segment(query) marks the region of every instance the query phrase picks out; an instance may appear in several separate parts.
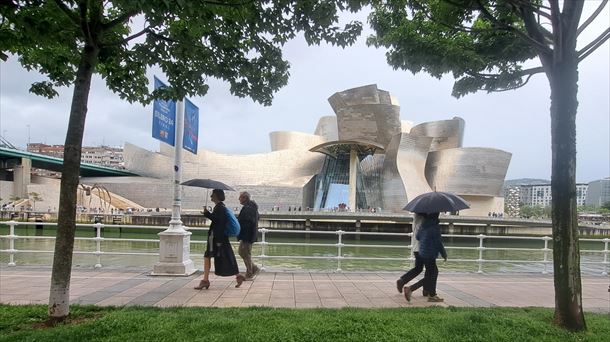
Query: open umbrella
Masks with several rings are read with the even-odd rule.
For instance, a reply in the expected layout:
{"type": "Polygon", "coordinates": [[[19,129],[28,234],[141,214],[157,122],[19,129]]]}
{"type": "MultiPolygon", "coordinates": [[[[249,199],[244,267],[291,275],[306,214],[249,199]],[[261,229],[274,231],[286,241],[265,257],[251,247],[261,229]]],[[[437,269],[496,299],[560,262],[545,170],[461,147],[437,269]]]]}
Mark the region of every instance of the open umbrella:
{"type": "Polygon", "coordinates": [[[436,192],[425,193],[416,197],[407,204],[403,209],[409,211],[417,213],[421,213],[452,212],[470,208],[470,205],[462,198],[454,194],[445,192],[436,192]]]}
{"type": "MultiPolygon", "coordinates": [[[[219,181],[208,179],[199,179],[195,178],[197,179],[192,179],[181,183],[181,185],[189,186],[198,187],[209,189],[218,189],[232,191],[236,191],[235,189],[228,185],[219,181]]],[[[206,191],[205,207],[207,207],[208,191],[206,191]]]]}

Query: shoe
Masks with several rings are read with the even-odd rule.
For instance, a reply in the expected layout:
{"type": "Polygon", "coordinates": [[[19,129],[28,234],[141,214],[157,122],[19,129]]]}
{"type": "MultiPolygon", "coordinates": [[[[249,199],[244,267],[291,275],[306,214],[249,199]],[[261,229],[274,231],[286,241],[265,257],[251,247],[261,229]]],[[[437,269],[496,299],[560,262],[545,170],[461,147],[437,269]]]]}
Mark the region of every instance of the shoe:
{"type": "Polygon", "coordinates": [[[403,287],[404,287],[406,283],[401,279],[398,279],[396,282],[396,286],[399,293],[402,293],[403,291],[403,287]]]}
{"type": "Polygon", "coordinates": [[[243,275],[239,274],[236,276],[236,280],[237,284],[236,283],[235,288],[239,288],[246,279],[243,275]]]}
{"type": "Polygon", "coordinates": [[[256,266],[252,267],[254,268],[252,275],[252,277],[253,277],[259,274],[260,272],[260,268],[256,266]]]}
{"type": "Polygon", "coordinates": [[[424,290],[422,290],[422,294],[424,297],[428,297],[429,295],[428,291],[424,290]]]}
{"type": "Polygon", "coordinates": [[[403,288],[405,298],[409,303],[411,302],[411,298],[412,290],[411,291],[410,287],[404,287],[404,290],[403,288]]]}
{"type": "Polygon", "coordinates": [[[436,295],[428,297],[428,302],[444,302],[444,299],[440,297],[437,296],[439,295],[436,295]]]}
{"type": "Polygon", "coordinates": [[[210,282],[207,280],[201,280],[198,286],[194,287],[194,289],[199,290],[204,289],[202,288],[208,289],[210,285],[210,282]]]}

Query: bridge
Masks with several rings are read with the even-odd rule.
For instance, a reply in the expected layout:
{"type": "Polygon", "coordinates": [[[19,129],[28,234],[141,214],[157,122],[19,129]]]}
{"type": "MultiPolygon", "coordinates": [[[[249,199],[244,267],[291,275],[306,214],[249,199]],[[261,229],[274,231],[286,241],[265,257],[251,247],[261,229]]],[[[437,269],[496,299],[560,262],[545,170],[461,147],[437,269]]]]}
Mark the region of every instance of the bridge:
{"type": "MultiPolygon", "coordinates": [[[[24,158],[30,161],[31,167],[59,172],[63,172],[63,159],[14,149],[4,147],[0,147],[0,168],[5,169],[24,164],[22,162],[24,158]]],[[[93,164],[85,163],[81,163],[80,170],[80,175],[87,177],[112,176],[135,176],[135,174],[131,172],[93,164]]]]}

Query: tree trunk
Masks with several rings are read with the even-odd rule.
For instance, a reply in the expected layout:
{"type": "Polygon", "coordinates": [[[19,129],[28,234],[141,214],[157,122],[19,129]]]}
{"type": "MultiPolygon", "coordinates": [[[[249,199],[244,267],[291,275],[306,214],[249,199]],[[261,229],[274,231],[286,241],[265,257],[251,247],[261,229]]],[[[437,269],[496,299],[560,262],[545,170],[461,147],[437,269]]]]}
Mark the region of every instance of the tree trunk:
{"type": "Polygon", "coordinates": [[[578,62],[575,55],[570,54],[559,59],[553,66],[550,74],[551,102],[552,166],[552,207],[554,274],[555,294],[555,323],[569,330],[576,331],[585,330],[586,326],[582,308],[582,297],[581,286],[576,194],[575,174],[576,170],[576,129],[575,121],[578,104],[577,96],[578,62]]]}
{"type": "Polygon", "coordinates": [[[83,50],[76,76],[69,120],[64,149],[64,157],[61,182],[57,232],[55,245],[48,311],[50,321],[63,321],[69,315],[69,295],[73,249],[74,245],[76,210],[77,190],[79,179],[82,142],[92,75],[96,64],[99,51],[97,47],[87,45],[83,50]]]}

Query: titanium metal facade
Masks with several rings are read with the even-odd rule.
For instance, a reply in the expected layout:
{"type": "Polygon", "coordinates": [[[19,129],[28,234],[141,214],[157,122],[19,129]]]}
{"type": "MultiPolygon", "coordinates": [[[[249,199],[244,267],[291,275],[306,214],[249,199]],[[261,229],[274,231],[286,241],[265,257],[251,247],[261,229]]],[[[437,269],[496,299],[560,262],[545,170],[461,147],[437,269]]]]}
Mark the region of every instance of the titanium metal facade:
{"type": "MultiPolygon", "coordinates": [[[[418,195],[433,190],[454,192],[470,201],[472,208],[459,214],[487,216],[488,212],[503,212],[503,199],[501,189],[512,154],[497,149],[462,147],[465,123],[461,118],[415,124],[400,119],[400,108],[397,101],[386,91],[378,89],[375,84],[334,93],[328,100],[336,116],[325,116],[320,119],[314,134],[295,132],[270,132],[271,152],[247,155],[226,155],[199,148],[198,156],[184,151],[183,179],[200,178],[211,178],[230,184],[239,191],[250,191],[262,210],[298,208],[334,209],[340,204],[352,203],[351,210],[381,209],[387,211],[401,211],[408,201],[418,195]]],[[[108,189],[146,207],[170,207],[173,158],[173,148],[161,142],[160,152],[150,152],[131,144],[125,144],[125,169],[146,177],[131,185],[108,178],[102,181],[108,189]]],[[[199,208],[204,201],[202,189],[185,188],[184,208],[189,209],[199,208]]],[[[237,195],[227,195],[227,206],[237,206],[237,195]]],[[[90,180],[100,183],[101,179],[90,180]]]]}

